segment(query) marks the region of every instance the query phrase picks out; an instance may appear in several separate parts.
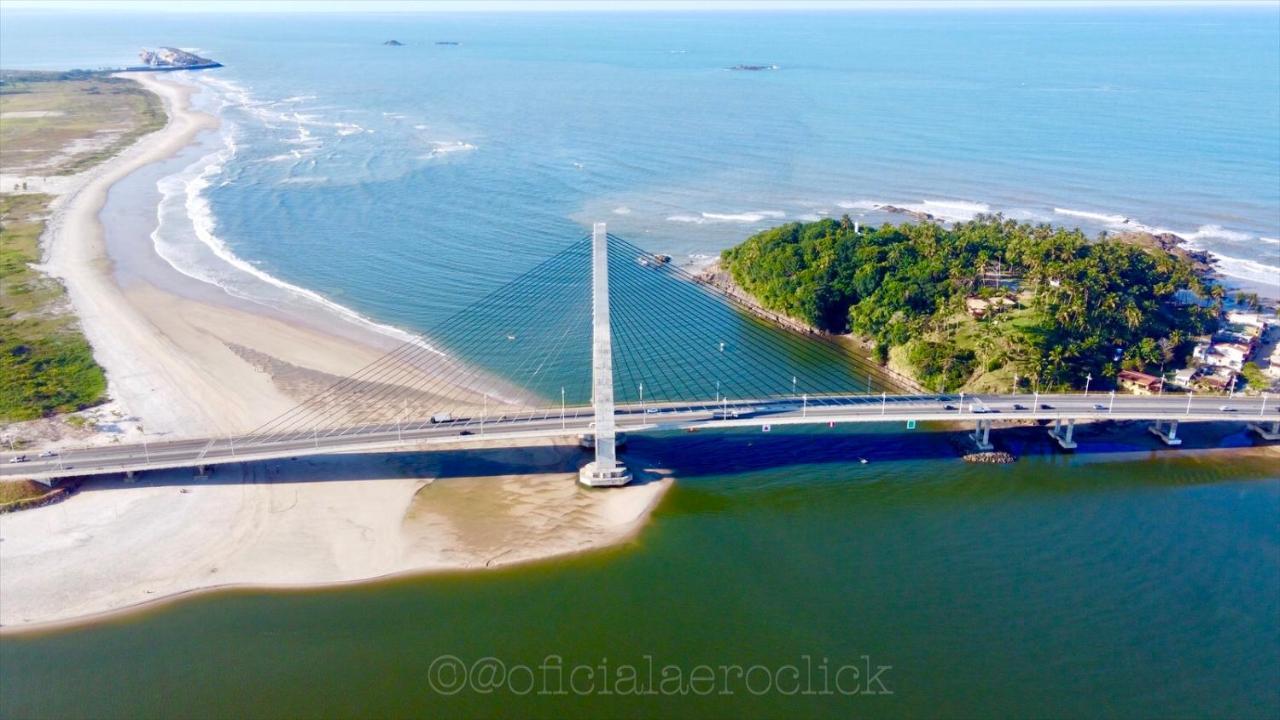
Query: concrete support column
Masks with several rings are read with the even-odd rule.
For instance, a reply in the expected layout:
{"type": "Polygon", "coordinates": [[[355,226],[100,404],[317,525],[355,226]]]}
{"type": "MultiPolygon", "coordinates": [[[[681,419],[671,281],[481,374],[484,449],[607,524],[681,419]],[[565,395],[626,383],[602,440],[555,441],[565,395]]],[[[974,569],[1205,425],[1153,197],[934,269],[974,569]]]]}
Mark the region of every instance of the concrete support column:
{"type": "Polygon", "coordinates": [[[975,429],[971,436],[973,439],[977,448],[981,451],[991,451],[994,447],[989,440],[989,435],[992,423],[990,420],[977,420],[975,429]]]}
{"type": "Polygon", "coordinates": [[[593,328],[592,363],[595,459],[580,470],[579,479],[581,484],[591,487],[622,486],[632,478],[625,467],[618,464],[616,459],[614,407],[607,249],[608,245],[606,223],[596,223],[593,228],[592,243],[592,290],[593,328]]]}
{"type": "Polygon", "coordinates": [[[1168,420],[1168,429],[1164,430],[1164,422],[1157,420],[1153,425],[1149,427],[1149,431],[1161,439],[1161,441],[1170,446],[1176,446],[1181,444],[1182,440],[1177,437],[1178,419],[1168,420]]]}
{"type": "Polygon", "coordinates": [[[1065,431],[1063,429],[1063,423],[1061,418],[1056,418],[1053,428],[1049,429],[1049,434],[1058,444],[1063,450],[1072,450],[1076,448],[1077,444],[1073,439],[1073,434],[1075,422],[1074,418],[1070,418],[1066,420],[1065,431]]]}
{"type": "Polygon", "coordinates": [[[1274,420],[1269,423],[1269,428],[1267,422],[1258,422],[1250,425],[1250,429],[1261,437],[1262,439],[1270,441],[1280,440],[1280,420],[1274,420]]]}

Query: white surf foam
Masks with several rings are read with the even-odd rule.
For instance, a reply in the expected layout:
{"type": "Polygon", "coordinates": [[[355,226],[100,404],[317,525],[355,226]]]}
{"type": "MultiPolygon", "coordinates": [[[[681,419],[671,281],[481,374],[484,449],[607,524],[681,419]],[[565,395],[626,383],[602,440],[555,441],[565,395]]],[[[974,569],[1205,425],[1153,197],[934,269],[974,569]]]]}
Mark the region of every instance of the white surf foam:
{"type": "Polygon", "coordinates": [[[432,141],[432,148],[429,152],[422,156],[422,159],[430,159],[461,152],[477,150],[477,146],[463,141],[432,141]]]}
{"type": "Polygon", "coordinates": [[[696,224],[719,223],[756,223],[768,219],[781,219],[786,217],[786,212],[774,210],[759,210],[739,213],[718,213],[702,212],[697,215],[683,214],[672,215],[667,218],[667,221],[696,224]]]}
{"type": "Polygon", "coordinates": [[[628,215],[632,213],[632,210],[628,207],[624,206],[620,206],[613,209],[612,212],[618,215],[628,215]]]}
{"type": "Polygon", "coordinates": [[[1108,225],[1118,226],[1129,224],[1131,221],[1125,216],[1119,215],[1055,207],[1054,213],[1070,217],[1074,217],[1108,225]]]}
{"type": "Polygon", "coordinates": [[[873,200],[861,199],[850,201],[841,201],[836,203],[837,207],[845,210],[882,211],[887,207],[895,207],[914,212],[925,213],[947,222],[959,222],[971,220],[980,214],[990,213],[992,209],[990,205],[979,202],[949,199],[923,199],[918,202],[885,202],[873,200]]]}
{"type": "MultiPolygon", "coordinates": [[[[418,336],[393,326],[377,322],[316,292],[279,279],[236,255],[216,231],[216,220],[205,190],[213,185],[237,151],[235,124],[225,122],[223,134],[224,148],[203,157],[180,172],[161,179],[156,185],[162,196],[157,209],[157,228],[150,234],[157,254],[178,272],[188,277],[220,287],[234,297],[274,306],[280,304],[270,294],[278,292],[289,298],[311,304],[340,318],[403,342],[413,342],[434,352],[440,352],[423,342],[418,336]]],[[[231,92],[237,92],[236,88],[225,82],[231,92]]]]}
{"type": "Polygon", "coordinates": [[[1270,289],[1273,294],[1280,294],[1280,267],[1274,266],[1251,260],[1232,257],[1214,253],[1217,263],[1217,270],[1225,276],[1244,280],[1262,285],[1270,289]]]}
{"type": "Polygon", "coordinates": [[[991,213],[991,208],[988,204],[961,200],[935,200],[925,199],[918,203],[907,203],[896,206],[916,212],[922,212],[950,222],[962,222],[971,220],[980,214],[991,213]]]}

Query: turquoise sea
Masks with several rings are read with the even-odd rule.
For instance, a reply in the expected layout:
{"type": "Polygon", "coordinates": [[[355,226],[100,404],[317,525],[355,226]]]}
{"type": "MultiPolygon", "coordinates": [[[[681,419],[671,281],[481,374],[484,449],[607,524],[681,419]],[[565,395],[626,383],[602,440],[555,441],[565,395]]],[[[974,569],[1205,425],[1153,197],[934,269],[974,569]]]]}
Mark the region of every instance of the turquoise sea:
{"type": "MultiPolygon", "coordinates": [[[[847,213],[871,224],[897,218],[874,209],[884,202],[958,220],[984,211],[1090,229],[1164,228],[1218,254],[1227,275],[1256,287],[1280,286],[1280,7],[805,13],[334,15],[68,14],[0,9],[0,68],[125,66],[143,45],[193,48],[227,67],[189,76],[224,124],[179,158],[135,175],[119,187],[161,200],[153,237],[160,255],[186,274],[262,302],[320,302],[399,332],[429,328],[583,235],[594,220],[631,242],[695,266],[754,231],[784,221],[847,213]],[[758,71],[728,70],[739,63],[777,67],[758,71]]],[[[0,717],[987,717],[1277,717],[1280,709],[1280,477],[1273,458],[1165,453],[1144,432],[1082,433],[1077,455],[1055,454],[1041,433],[1003,432],[1001,441],[1023,458],[1009,467],[963,465],[942,435],[884,427],[637,437],[632,448],[667,465],[679,480],[635,542],[609,551],[489,573],[452,574],[312,592],[216,593],[88,627],[0,640],[0,717]],[[646,665],[765,667],[780,679],[789,665],[887,664],[883,695],[793,694],[744,681],[716,682],[714,693],[529,693],[517,667],[539,668],[555,655],[567,667],[635,666],[647,688],[646,665]],[[440,661],[499,659],[514,684],[448,694],[440,661]]],[[[1218,444],[1249,445],[1246,434],[1227,429],[1218,444]]]]}
{"type": "Polygon", "coordinates": [[[53,68],[115,66],[133,63],[138,48],[164,44],[199,50],[228,67],[194,76],[225,121],[222,132],[160,184],[167,198],[157,239],[166,257],[190,274],[249,292],[245,268],[312,291],[378,321],[419,331],[581,236],[594,220],[638,245],[697,264],[756,230],[786,221],[847,213],[868,223],[900,219],[873,210],[884,202],[958,220],[983,210],[1088,229],[1164,228],[1219,254],[1230,278],[1280,292],[1280,8],[794,13],[571,13],[314,16],[6,12],[0,28],[0,67],[53,68]],[[772,71],[730,71],[738,64],[777,66],[772,71]]]}

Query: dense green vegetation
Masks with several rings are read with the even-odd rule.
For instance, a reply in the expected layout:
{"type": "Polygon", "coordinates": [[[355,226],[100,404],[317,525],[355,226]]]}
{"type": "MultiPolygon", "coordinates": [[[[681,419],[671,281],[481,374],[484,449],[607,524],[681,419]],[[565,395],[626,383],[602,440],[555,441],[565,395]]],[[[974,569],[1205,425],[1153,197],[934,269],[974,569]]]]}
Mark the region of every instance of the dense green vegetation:
{"type": "Polygon", "coordinates": [[[721,261],[734,280],[764,305],[832,333],[850,332],[874,341],[877,359],[900,365],[928,388],[997,390],[1038,385],[1042,390],[1082,385],[1090,373],[1096,387],[1105,386],[1120,368],[1156,369],[1172,360],[1189,337],[1211,327],[1215,310],[1174,305],[1172,298],[1179,287],[1222,297],[1218,286],[1206,290],[1190,261],[1141,242],[1103,236],[1091,241],[1079,231],[1022,224],[996,216],[985,216],[950,228],[930,223],[855,229],[848,219],[789,224],[763,232],[724,252],[721,261]],[[991,303],[970,313],[965,299],[991,303]]]}
{"type": "Polygon", "coordinates": [[[81,409],[100,402],[105,395],[106,383],[102,369],[95,363],[90,346],[80,332],[74,317],[57,309],[64,300],[62,285],[34,271],[30,265],[38,258],[38,238],[43,228],[48,195],[0,195],[0,380],[0,421],[22,420],[81,409]]]}

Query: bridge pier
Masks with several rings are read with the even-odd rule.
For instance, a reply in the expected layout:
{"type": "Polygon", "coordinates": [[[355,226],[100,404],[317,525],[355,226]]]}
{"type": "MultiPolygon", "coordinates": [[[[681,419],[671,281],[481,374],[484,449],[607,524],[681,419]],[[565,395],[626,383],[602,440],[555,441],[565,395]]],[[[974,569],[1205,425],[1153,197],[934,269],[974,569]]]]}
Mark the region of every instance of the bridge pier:
{"type": "Polygon", "coordinates": [[[1268,429],[1265,422],[1261,422],[1251,423],[1249,427],[1254,432],[1259,435],[1262,439],[1270,441],[1280,440],[1280,420],[1273,420],[1270,424],[1270,428],[1268,429]]]}
{"type": "Polygon", "coordinates": [[[1074,418],[1067,419],[1064,427],[1062,418],[1055,418],[1053,427],[1050,429],[1049,433],[1063,450],[1072,450],[1077,448],[1077,444],[1073,439],[1073,434],[1075,422],[1074,418]]]}
{"type": "Polygon", "coordinates": [[[981,420],[977,420],[975,429],[970,436],[973,440],[978,450],[986,452],[995,448],[989,441],[989,435],[992,424],[991,420],[981,420]]]}
{"type": "Polygon", "coordinates": [[[129,483],[135,482],[136,478],[136,471],[132,470],[126,470],[124,474],[125,474],[125,478],[124,482],[129,483]]]}
{"type": "Polygon", "coordinates": [[[613,487],[625,485],[632,479],[626,467],[617,462],[616,453],[615,410],[613,385],[607,249],[608,241],[605,222],[593,225],[592,244],[592,280],[593,336],[592,357],[594,428],[592,439],[596,458],[580,469],[579,482],[586,487],[613,487]]]}
{"type": "Polygon", "coordinates": [[[1167,421],[1156,420],[1154,424],[1148,427],[1149,432],[1157,436],[1167,445],[1172,446],[1176,446],[1181,444],[1182,440],[1177,437],[1178,421],[1177,419],[1167,421]],[[1168,430],[1162,429],[1166,421],[1168,423],[1168,430]]]}
{"type": "Polygon", "coordinates": [[[194,476],[195,479],[203,480],[208,478],[211,473],[211,469],[205,465],[197,465],[195,469],[194,476]]]}

